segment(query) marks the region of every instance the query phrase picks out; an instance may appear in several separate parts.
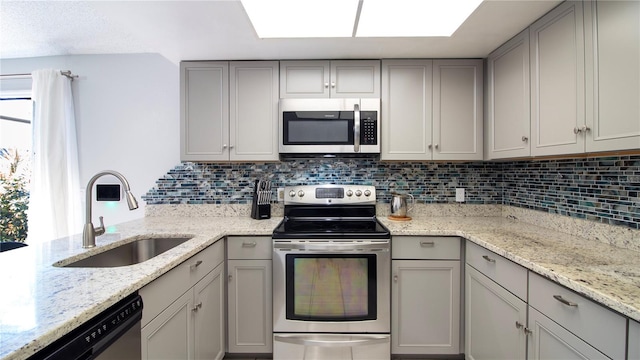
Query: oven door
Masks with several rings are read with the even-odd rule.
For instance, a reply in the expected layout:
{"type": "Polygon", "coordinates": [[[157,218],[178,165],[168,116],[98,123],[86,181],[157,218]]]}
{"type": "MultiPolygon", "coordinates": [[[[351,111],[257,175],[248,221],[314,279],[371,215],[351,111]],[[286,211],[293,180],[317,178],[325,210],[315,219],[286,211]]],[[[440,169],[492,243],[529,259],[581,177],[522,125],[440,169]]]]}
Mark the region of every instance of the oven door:
{"type": "Polygon", "coordinates": [[[303,332],[378,333],[390,333],[390,265],[389,240],[286,240],[276,239],[274,243],[273,269],[274,299],[274,332],[303,332]]]}

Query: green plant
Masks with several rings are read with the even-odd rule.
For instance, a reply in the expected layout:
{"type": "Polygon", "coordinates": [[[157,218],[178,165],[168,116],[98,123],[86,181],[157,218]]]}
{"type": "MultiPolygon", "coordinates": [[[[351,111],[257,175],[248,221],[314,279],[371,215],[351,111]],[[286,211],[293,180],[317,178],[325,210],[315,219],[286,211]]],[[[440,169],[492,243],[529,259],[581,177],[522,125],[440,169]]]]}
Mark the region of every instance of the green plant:
{"type": "Polygon", "coordinates": [[[20,171],[23,159],[18,150],[14,149],[3,149],[0,149],[0,159],[3,162],[0,174],[0,241],[10,241],[23,242],[26,240],[28,228],[27,221],[27,212],[29,200],[29,193],[27,189],[28,182],[28,178],[24,171],[20,171]]]}

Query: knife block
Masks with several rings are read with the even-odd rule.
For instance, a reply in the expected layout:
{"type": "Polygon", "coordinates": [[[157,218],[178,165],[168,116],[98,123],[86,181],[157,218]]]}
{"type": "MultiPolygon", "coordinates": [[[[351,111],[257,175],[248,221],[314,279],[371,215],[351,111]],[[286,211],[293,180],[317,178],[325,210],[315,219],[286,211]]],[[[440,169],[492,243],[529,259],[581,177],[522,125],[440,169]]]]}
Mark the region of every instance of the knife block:
{"type": "Polygon", "coordinates": [[[265,219],[269,219],[271,216],[271,204],[258,204],[258,196],[254,192],[252,203],[251,218],[259,220],[265,219]]]}

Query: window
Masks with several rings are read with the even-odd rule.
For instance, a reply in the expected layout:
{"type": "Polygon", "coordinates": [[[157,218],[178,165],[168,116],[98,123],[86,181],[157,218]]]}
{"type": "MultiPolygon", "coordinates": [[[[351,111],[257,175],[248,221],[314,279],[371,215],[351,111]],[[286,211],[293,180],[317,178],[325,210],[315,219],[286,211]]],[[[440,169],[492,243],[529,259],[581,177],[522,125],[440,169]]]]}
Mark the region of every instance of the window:
{"type": "Polygon", "coordinates": [[[30,97],[4,96],[0,98],[0,217],[0,241],[25,242],[27,235],[27,212],[29,196],[29,186],[31,174],[31,124],[33,116],[33,103],[30,97]]]}

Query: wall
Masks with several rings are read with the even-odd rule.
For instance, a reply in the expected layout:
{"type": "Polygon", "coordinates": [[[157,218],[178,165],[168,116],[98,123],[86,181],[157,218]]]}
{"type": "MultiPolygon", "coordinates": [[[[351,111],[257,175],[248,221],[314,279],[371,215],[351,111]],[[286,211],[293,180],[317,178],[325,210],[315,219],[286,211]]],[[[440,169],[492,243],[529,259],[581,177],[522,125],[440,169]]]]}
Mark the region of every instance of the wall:
{"type": "MultiPolygon", "coordinates": [[[[94,220],[100,215],[104,216],[106,225],[113,224],[144,217],[144,203],[140,197],[154,185],[155,180],[163,175],[179,161],[179,81],[179,67],[158,54],[128,54],[124,55],[82,55],[0,60],[1,74],[28,73],[37,69],[51,68],[71,71],[80,77],[73,82],[72,88],[74,99],[78,139],[81,183],[84,200],[84,188],[91,177],[101,170],[112,169],[123,173],[130,183],[133,191],[140,202],[139,210],[129,211],[125,201],[114,203],[93,202],[94,220]]],[[[114,177],[100,178],[99,183],[118,183],[114,177]]],[[[6,81],[2,81],[3,90],[9,86],[6,81]]]]}
{"type": "Polygon", "coordinates": [[[393,190],[413,193],[419,203],[455,203],[455,187],[466,187],[467,204],[504,204],[624,226],[636,229],[640,229],[640,155],[562,160],[540,160],[505,162],[391,162],[380,162],[370,159],[320,160],[302,160],[277,163],[181,163],[157,181],[157,185],[144,196],[149,204],[244,204],[250,202],[254,178],[272,179],[274,186],[332,183],[358,183],[374,185],[378,188],[378,200],[384,202],[389,202],[389,191],[393,190]]]}

